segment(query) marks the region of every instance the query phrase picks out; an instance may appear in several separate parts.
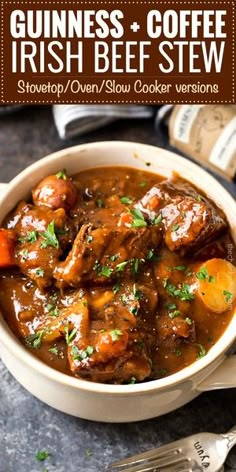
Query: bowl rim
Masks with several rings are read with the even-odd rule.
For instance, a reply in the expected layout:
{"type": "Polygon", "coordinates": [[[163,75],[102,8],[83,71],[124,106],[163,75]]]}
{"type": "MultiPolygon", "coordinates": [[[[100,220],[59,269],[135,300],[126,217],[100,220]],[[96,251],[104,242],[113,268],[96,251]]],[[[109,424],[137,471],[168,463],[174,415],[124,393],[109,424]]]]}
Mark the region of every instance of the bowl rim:
{"type": "MultiPolygon", "coordinates": [[[[2,343],[6,350],[33,370],[45,377],[58,383],[68,387],[72,387],[78,390],[100,394],[111,394],[112,396],[137,395],[141,393],[146,394],[173,387],[185,381],[193,381],[193,377],[201,373],[204,369],[208,368],[218,360],[222,361],[226,352],[235,340],[236,326],[236,313],[234,314],[231,321],[223,334],[212,348],[208,352],[206,356],[175,373],[163,378],[135,384],[120,385],[100,383],[90,381],[76,378],[63,373],[49,366],[34,356],[30,351],[25,348],[11,331],[4,319],[0,315],[0,343],[2,343]]],[[[201,190],[201,176],[206,177],[211,184],[217,186],[222,196],[222,201],[226,200],[231,205],[236,206],[234,199],[220,183],[210,174],[196,164],[181,156],[173,152],[152,145],[128,141],[99,141],[101,142],[86,143],[68,147],[50,154],[40,159],[29,166],[17,175],[8,185],[3,197],[0,201],[0,209],[14,188],[42,166],[46,166],[49,162],[51,163],[64,156],[73,155],[88,150],[99,148],[107,148],[116,146],[133,149],[137,147],[155,152],[160,151],[167,157],[171,157],[173,161],[188,167],[193,172],[199,173],[199,187],[201,190]]],[[[146,171],[157,173],[155,170],[146,168],[146,171]]],[[[88,164],[88,168],[96,167],[88,164]]],[[[208,370],[206,376],[210,375],[208,370]]],[[[111,167],[112,163],[106,166],[111,167]]],[[[127,167],[136,167],[128,165],[127,167]]]]}

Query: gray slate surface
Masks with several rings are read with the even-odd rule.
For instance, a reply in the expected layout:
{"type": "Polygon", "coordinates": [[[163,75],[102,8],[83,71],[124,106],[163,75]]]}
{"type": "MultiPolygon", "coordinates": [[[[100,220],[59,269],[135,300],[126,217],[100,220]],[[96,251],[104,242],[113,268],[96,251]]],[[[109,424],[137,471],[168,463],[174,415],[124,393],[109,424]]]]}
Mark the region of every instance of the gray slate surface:
{"type": "MultiPolygon", "coordinates": [[[[200,431],[224,432],[236,423],[236,400],[235,389],[205,393],[183,408],[162,417],[142,422],[127,424],[109,424],[89,422],[63,414],[43,404],[22,388],[13,378],[0,362],[0,472],[56,472],[103,472],[105,464],[122,457],[143,451],[200,431]],[[44,462],[40,462],[35,459],[35,452],[46,449],[51,453],[50,458],[44,462]]],[[[137,141],[167,147],[166,135],[154,132],[153,121],[140,122],[128,121],[111,125],[105,129],[79,139],[65,143],[59,140],[53,124],[50,107],[30,107],[17,114],[0,118],[0,182],[7,182],[29,164],[50,152],[76,143],[103,140],[121,140],[137,141]]],[[[236,451],[232,452],[227,462],[227,472],[236,470],[236,451]]],[[[232,193],[236,196],[236,184],[225,184],[232,193]]]]}

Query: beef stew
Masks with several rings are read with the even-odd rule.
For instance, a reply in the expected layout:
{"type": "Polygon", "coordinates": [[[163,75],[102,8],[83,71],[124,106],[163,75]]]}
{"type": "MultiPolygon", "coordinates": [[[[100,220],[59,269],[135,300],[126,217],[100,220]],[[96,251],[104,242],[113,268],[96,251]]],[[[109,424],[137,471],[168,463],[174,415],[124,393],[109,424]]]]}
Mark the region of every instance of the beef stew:
{"type": "Polygon", "coordinates": [[[116,383],[133,383],[157,379],[176,372],[204,356],[220,337],[232,319],[236,297],[236,251],[224,213],[200,191],[177,175],[168,180],[143,170],[121,167],[87,169],[69,178],[64,170],[42,180],[32,192],[32,201],[20,203],[7,217],[0,232],[0,309],[13,332],[32,353],[50,366],[67,374],[95,382],[116,383]]]}

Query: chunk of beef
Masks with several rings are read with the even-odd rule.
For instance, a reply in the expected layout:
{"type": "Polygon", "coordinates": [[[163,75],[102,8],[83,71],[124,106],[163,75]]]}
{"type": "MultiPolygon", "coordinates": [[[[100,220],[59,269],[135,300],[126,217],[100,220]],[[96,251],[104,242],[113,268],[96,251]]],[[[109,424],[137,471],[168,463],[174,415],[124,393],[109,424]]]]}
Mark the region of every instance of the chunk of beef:
{"type": "Polygon", "coordinates": [[[129,382],[134,376],[136,380],[141,381],[150,376],[151,372],[151,352],[156,343],[155,320],[154,316],[153,325],[147,322],[147,311],[150,318],[153,314],[157,303],[157,293],[149,288],[142,285],[133,286],[129,284],[121,287],[119,293],[113,296],[112,300],[103,306],[96,314],[91,309],[91,303],[88,296],[88,305],[90,313],[90,334],[87,344],[93,348],[88,351],[91,354],[83,359],[84,354],[81,351],[81,343],[74,340],[74,350],[71,346],[71,351],[78,352],[76,358],[70,362],[71,369],[74,373],[79,372],[80,376],[96,379],[99,381],[111,381],[116,383],[129,382]]]}
{"type": "Polygon", "coordinates": [[[98,379],[96,381],[113,381],[119,383],[130,380],[133,376],[140,382],[149,376],[151,372],[151,351],[156,342],[156,336],[154,328],[155,316],[152,325],[146,321],[147,315],[151,317],[156,307],[158,294],[149,287],[142,285],[126,284],[121,287],[119,293],[114,294],[112,290],[99,288],[95,290],[94,299],[93,294],[94,290],[90,291],[80,290],[75,295],[71,295],[71,304],[62,310],[57,318],[53,319],[48,315],[36,329],[42,333],[42,343],[53,343],[61,338],[66,338],[69,365],[72,372],[86,378],[98,379]],[[135,306],[135,312],[132,311],[135,306]]]}
{"type": "Polygon", "coordinates": [[[45,207],[36,207],[33,205],[21,202],[9,219],[6,227],[14,229],[18,239],[15,250],[16,262],[22,272],[35,282],[40,289],[50,286],[53,280],[53,271],[59,260],[59,258],[68,245],[72,242],[74,236],[74,232],[65,213],[65,210],[61,208],[55,211],[45,207]],[[46,231],[49,225],[51,225],[51,230],[55,232],[55,236],[54,243],[49,241],[45,245],[45,238],[42,236],[46,231]]]}
{"type": "Polygon", "coordinates": [[[216,237],[227,228],[227,222],[224,213],[209,200],[205,196],[199,195],[197,191],[189,184],[185,182],[176,184],[169,181],[165,181],[154,187],[138,202],[136,206],[145,216],[147,220],[154,221],[159,215],[160,225],[162,226],[165,243],[171,251],[180,250],[186,252],[200,247],[216,237]]]}
{"type": "Polygon", "coordinates": [[[53,342],[62,337],[66,339],[68,346],[72,341],[76,342],[80,342],[81,350],[88,346],[88,341],[90,322],[87,298],[86,294],[83,290],[79,290],[77,294],[74,296],[71,304],[60,312],[59,316],[55,318],[50,317],[50,315],[38,326],[38,330],[43,332],[43,336],[42,338],[43,342],[53,342]]]}
{"type": "Polygon", "coordinates": [[[58,282],[58,286],[70,285],[76,287],[85,282],[89,281],[93,283],[105,283],[123,274],[130,266],[129,261],[133,261],[137,258],[144,261],[150,249],[157,248],[161,241],[161,235],[154,227],[146,228],[132,228],[128,229],[124,228],[102,228],[94,229],[89,225],[83,225],[80,230],[75,240],[71,251],[65,261],[57,265],[54,272],[54,276],[58,282]],[[123,263],[123,266],[119,265],[123,263]]]}
{"type": "Polygon", "coordinates": [[[180,316],[176,317],[175,319],[171,319],[168,315],[163,315],[157,319],[158,346],[164,345],[167,346],[175,346],[179,341],[184,340],[191,342],[196,342],[196,333],[195,324],[193,320],[191,324],[186,323],[186,320],[180,316]]]}

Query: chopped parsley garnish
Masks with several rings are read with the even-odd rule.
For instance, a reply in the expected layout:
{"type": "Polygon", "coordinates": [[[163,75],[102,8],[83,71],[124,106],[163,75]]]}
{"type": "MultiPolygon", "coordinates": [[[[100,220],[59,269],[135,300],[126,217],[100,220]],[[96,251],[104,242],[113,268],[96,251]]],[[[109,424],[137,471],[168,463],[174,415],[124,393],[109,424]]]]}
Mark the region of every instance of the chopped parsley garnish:
{"type": "Polygon", "coordinates": [[[139,209],[133,209],[135,210],[130,210],[131,215],[132,213],[133,219],[131,226],[134,227],[145,227],[147,226],[147,222],[146,222],[142,213],[139,209]]]}
{"type": "Polygon", "coordinates": [[[136,379],[135,377],[131,377],[130,381],[127,383],[131,384],[135,384],[137,380],[136,379]]]}
{"type": "Polygon", "coordinates": [[[163,283],[164,288],[168,291],[168,293],[172,296],[178,297],[180,300],[185,301],[190,301],[194,299],[194,295],[191,291],[191,286],[185,283],[180,284],[180,288],[176,287],[174,284],[170,283],[168,279],[165,279],[163,283]]]}
{"type": "Polygon", "coordinates": [[[122,294],[120,298],[121,302],[125,305],[127,304],[128,300],[127,296],[124,294],[122,294]]]}
{"type": "Polygon", "coordinates": [[[181,312],[179,310],[175,310],[171,312],[170,311],[169,316],[172,320],[173,319],[179,316],[181,312]]]}
{"type": "Polygon", "coordinates": [[[96,202],[96,203],[99,208],[103,208],[104,206],[104,204],[102,200],[100,199],[99,198],[96,202]]]}
{"type": "Polygon", "coordinates": [[[121,203],[126,204],[132,204],[132,199],[127,196],[124,196],[120,198],[121,203]]]}
{"type": "Polygon", "coordinates": [[[174,224],[173,227],[173,231],[176,232],[177,232],[180,227],[179,224],[174,224]]]}
{"type": "Polygon", "coordinates": [[[149,250],[147,256],[147,260],[151,260],[155,257],[154,252],[153,250],[149,250]]]}
{"type": "Polygon", "coordinates": [[[46,308],[49,313],[54,307],[54,305],[52,304],[47,304],[46,308]]]}
{"type": "Polygon", "coordinates": [[[120,283],[119,282],[117,283],[113,286],[113,290],[112,288],[114,294],[117,294],[119,292],[120,288],[120,283]]]}
{"type": "Polygon", "coordinates": [[[44,450],[42,451],[38,451],[35,455],[36,459],[39,461],[44,461],[49,457],[50,453],[48,451],[44,450]]]}
{"type": "Polygon", "coordinates": [[[149,250],[147,254],[146,259],[153,262],[156,262],[160,260],[161,256],[156,255],[153,250],[149,250]]]}
{"type": "Polygon", "coordinates": [[[208,272],[206,267],[202,267],[202,269],[198,272],[196,274],[196,278],[198,278],[200,280],[204,280],[204,281],[208,280],[211,283],[215,282],[215,279],[213,275],[208,275],[208,272]]]}
{"type": "Polygon", "coordinates": [[[100,266],[98,271],[98,275],[100,276],[104,276],[108,278],[110,277],[113,271],[113,269],[107,266],[100,266]]]}
{"type": "Polygon", "coordinates": [[[76,328],[73,328],[70,332],[68,326],[65,326],[64,328],[65,338],[67,345],[69,345],[75,336],[77,332],[76,328]]]}
{"type": "Polygon", "coordinates": [[[163,368],[159,370],[159,375],[163,377],[163,376],[167,375],[168,372],[167,369],[163,368]]]}
{"type": "Polygon", "coordinates": [[[168,303],[166,306],[167,309],[170,310],[175,310],[177,308],[176,304],[172,303],[168,303]]]}
{"type": "Polygon", "coordinates": [[[111,330],[110,333],[112,340],[113,342],[114,340],[114,342],[119,340],[120,336],[124,335],[123,334],[123,332],[119,329],[113,329],[115,330],[111,330]]]}
{"type": "Polygon", "coordinates": [[[136,288],[135,283],[133,286],[133,296],[135,300],[141,300],[139,299],[143,298],[143,292],[141,290],[137,289],[136,288]]]}
{"type": "Polygon", "coordinates": [[[104,276],[108,278],[109,278],[111,274],[113,271],[113,269],[107,266],[101,266],[98,261],[95,261],[95,263],[93,267],[93,270],[97,271],[99,277],[100,276],[104,276]]]}
{"type": "Polygon", "coordinates": [[[93,454],[93,453],[90,449],[86,449],[85,453],[87,457],[91,457],[93,454]]]}
{"type": "Polygon", "coordinates": [[[199,194],[198,194],[196,198],[197,201],[204,201],[203,197],[199,194]]]}
{"type": "Polygon", "coordinates": [[[143,350],[145,345],[143,340],[141,339],[140,338],[137,342],[137,344],[140,350],[143,350]]]}
{"type": "Polygon", "coordinates": [[[37,231],[31,231],[27,232],[27,233],[25,237],[19,237],[18,240],[23,243],[30,242],[28,243],[32,243],[36,241],[38,236],[38,235],[37,231]]]}
{"type": "Polygon", "coordinates": [[[44,277],[44,270],[40,268],[36,269],[35,273],[36,277],[40,278],[44,277]]]}
{"type": "Polygon", "coordinates": [[[141,187],[145,187],[147,184],[147,182],[145,181],[143,181],[139,183],[140,188],[141,187]]]}
{"type": "Polygon", "coordinates": [[[76,360],[80,361],[84,360],[92,355],[94,351],[94,349],[93,347],[89,345],[87,348],[81,351],[79,350],[77,346],[73,346],[72,349],[73,359],[76,360]]]}
{"type": "Polygon", "coordinates": [[[124,261],[116,265],[116,271],[119,272],[123,272],[129,261],[124,261]]]}
{"type": "Polygon", "coordinates": [[[182,265],[178,265],[180,266],[176,266],[171,269],[173,270],[182,271],[186,271],[187,269],[187,267],[182,265]]]}
{"type": "Polygon", "coordinates": [[[208,272],[206,267],[202,267],[202,269],[200,271],[196,273],[196,277],[200,280],[207,280],[209,276],[208,277],[208,272]]]}
{"type": "Polygon", "coordinates": [[[178,295],[177,295],[180,300],[185,301],[190,301],[194,299],[194,295],[191,291],[191,286],[185,283],[182,283],[181,289],[179,291],[178,295]]]}
{"type": "Polygon", "coordinates": [[[87,243],[91,243],[93,239],[93,237],[89,235],[87,237],[87,243]]]}
{"type": "Polygon", "coordinates": [[[18,253],[22,258],[23,261],[26,261],[28,257],[29,251],[26,249],[23,250],[18,253]]]}
{"type": "Polygon", "coordinates": [[[191,318],[187,317],[186,316],[185,321],[188,325],[192,325],[193,322],[191,318]]]}
{"type": "Polygon", "coordinates": [[[52,304],[48,304],[46,307],[47,311],[49,312],[50,316],[57,317],[59,316],[59,311],[57,307],[56,307],[52,304]]]}
{"type": "Polygon", "coordinates": [[[43,330],[39,330],[39,331],[35,333],[30,335],[25,338],[25,342],[26,346],[35,349],[41,348],[42,338],[44,332],[43,330]]]}
{"type": "Polygon", "coordinates": [[[167,268],[169,272],[172,272],[176,270],[179,271],[186,271],[187,269],[187,267],[186,266],[178,265],[180,266],[168,267],[167,268]]]}
{"type": "Polygon", "coordinates": [[[86,349],[86,352],[88,356],[91,356],[93,354],[94,348],[92,346],[88,346],[86,349]]]}
{"type": "Polygon", "coordinates": [[[72,349],[73,360],[77,360],[81,361],[82,359],[80,353],[80,352],[77,346],[73,346],[72,349]]]}
{"type": "Polygon", "coordinates": [[[132,264],[131,269],[133,274],[137,274],[139,269],[139,260],[140,259],[136,258],[132,261],[132,264]]]}
{"type": "Polygon", "coordinates": [[[233,294],[230,292],[226,290],[225,291],[224,289],[223,294],[225,297],[226,302],[229,303],[231,302],[233,298],[233,294]]]}
{"type": "Polygon", "coordinates": [[[182,353],[180,349],[176,349],[175,352],[176,356],[179,357],[183,354],[182,353]]]}
{"type": "Polygon", "coordinates": [[[145,262],[145,260],[144,259],[140,259],[136,258],[131,260],[131,270],[133,275],[136,275],[138,273],[139,269],[140,262],[141,263],[145,262]]]}
{"type": "Polygon", "coordinates": [[[136,228],[141,227],[145,227],[147,226],[147,222],[143,219],[144,220],[138,219],[133,219],[132,224],[131,222],[131,227],[136,228]]]}
{"type": "Polygon", "coordinates": [[[58,347],[56,346],[53,347],[48,349],[49,352],[56,356],[58,356],[59,352],[58,347]]]}
{"type": "Polygon", "coordinates": [[[111,255],[109,258],[112,262],[116,261],[119,257],[119,254],[113,254],[115,255],[111,255]]]}
{"type": "Polygon", "coordinates": [[[129,311],[131,311],[129,312],[135,316],[138,314],[138,307],[134,306],[132,307],[131,307],[129,311]]]}
{"type": "Polygon", "coordinates": [[[161,211],[158,216],[153,220],[153,225],[155,225],[155,226],[161,223],[163,219],[161,211]]]}
{"type": "Polygon", "coordinates": [[[183,210],[183,212],[181,212],[181,218],[183,221],[186,216],[186,214],[183,210]]]}
{"type": "Polygon", "coordinates": [[[206,351],[202,344],[197,344],[197,345],[199,349],[198,356],[197,354],[197,359],[200,359],[206,355],[206,351]]]}
{"type": "Polygon", "coordinates": [[[49,246],[51,246],[57,249],[59,248],[59,242],[58,240],[55,232],[54,221],[51,221],[47,227],[46,231],[40,234],[44,240],[41,244],[42,249],[43,248],[47,248],[49,246]]]}
{"type": "Polygon", "coordinates": [[[120,263],[116,265],[116,271],[119,272],[123,272],[127,265],[128,264],[130,263],[131,270],[133,275],[135,275],[138,273],[139,269],[139,265],[144,262],[145,262],[145,259],[141,259],[136,258],[128,260],[127,260],[120,263]]]}
{"type": "Polygon", "coordinates": [[[57,179],[66,180],[67,180],[67,173],[66,169],[62,169],[64,170],[58,172],[56,175],[57,179]]]}

